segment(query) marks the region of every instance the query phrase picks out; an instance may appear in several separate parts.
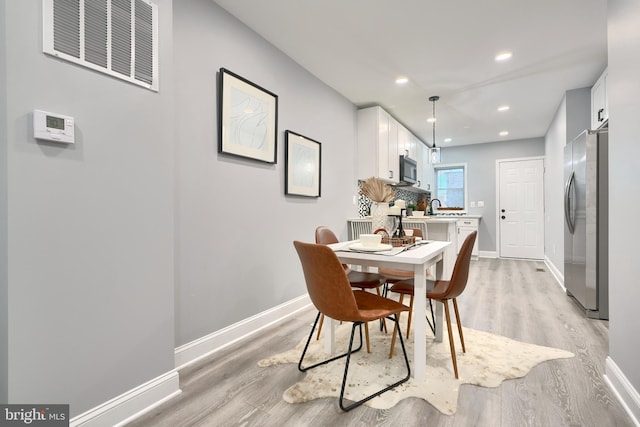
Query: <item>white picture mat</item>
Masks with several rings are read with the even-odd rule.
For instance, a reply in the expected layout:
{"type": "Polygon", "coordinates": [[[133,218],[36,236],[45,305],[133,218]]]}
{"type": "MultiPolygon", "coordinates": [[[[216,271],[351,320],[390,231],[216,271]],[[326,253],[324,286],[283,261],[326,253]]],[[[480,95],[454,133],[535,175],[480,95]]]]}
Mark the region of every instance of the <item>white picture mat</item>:
{"type": "Polygon", "coordinates": [[[276,124],[277,104],[275,96],[256,87],[224,71],[222,77],[222,86],[221,151],[227,153],[272,163],[276,163],[276,124]]]}
{"type": "Polygon", "coordinates": [[[287,194],[291,194],[315,197],[320,197],[320,183],[321,173],[320,168],[321,164],[320,159],[321,152],[319,143],[292,132],[287,132],[287,194]]]}

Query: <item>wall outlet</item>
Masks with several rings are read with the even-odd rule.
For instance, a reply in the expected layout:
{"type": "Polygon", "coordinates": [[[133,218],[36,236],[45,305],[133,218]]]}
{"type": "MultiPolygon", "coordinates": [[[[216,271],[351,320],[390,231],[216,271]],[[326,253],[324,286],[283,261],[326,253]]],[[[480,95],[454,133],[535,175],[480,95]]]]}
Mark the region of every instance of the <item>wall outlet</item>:
{"type": "Polygon", "coordinates": [[[477,204],[478,208],[484,208],[484,201],[478,201],[477,204]]]}

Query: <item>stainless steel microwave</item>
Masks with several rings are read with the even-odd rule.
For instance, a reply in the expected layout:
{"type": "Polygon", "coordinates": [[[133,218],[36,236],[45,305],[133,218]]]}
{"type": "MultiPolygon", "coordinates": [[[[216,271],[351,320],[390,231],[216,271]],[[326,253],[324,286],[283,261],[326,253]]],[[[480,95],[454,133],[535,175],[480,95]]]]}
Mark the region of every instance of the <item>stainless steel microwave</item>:
{"type": "Polygon", "coordinates": [[[399,179],[400,183],[412,185],[417,182],[417,162],[404,155],[400,155],[399,172],[399,179]]]}

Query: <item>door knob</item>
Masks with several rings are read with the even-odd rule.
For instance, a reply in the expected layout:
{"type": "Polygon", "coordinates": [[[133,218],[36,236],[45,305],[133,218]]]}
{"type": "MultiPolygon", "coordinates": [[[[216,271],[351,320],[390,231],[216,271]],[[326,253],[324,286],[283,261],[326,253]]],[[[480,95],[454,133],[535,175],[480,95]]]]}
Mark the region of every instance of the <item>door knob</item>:
{"type": "Polygon", "coordinates": [[[504,213],[505,211],[505,209],[501,209],[501,212],[504,213]]]}
{"type": "Polygon", "coordinates": [[[502,215],[501,218],[502,219],[506,219],[506,216],[502,215]]]}

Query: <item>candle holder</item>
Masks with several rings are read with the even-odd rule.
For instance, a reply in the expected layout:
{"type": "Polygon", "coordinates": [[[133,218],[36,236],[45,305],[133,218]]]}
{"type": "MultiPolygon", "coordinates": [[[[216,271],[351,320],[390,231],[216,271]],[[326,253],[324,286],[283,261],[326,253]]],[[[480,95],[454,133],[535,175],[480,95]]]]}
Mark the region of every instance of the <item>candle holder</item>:
{"type": "MultiPolygon", "coordinates": [[[[404,232],[402,222],[403,211],[407,211],[406,210],[405,208],[401,208],[400,211],[400,215],[398,215],[390,214],[389,216],[396,218],[397,216],[398,220],[398,226],[396,230],[392,233],[391,237],[394,238],[399,238],[404,237],[404,232]]],[[[395,225],[395,218],[394,220],[394,227],[395,225]]]]}

